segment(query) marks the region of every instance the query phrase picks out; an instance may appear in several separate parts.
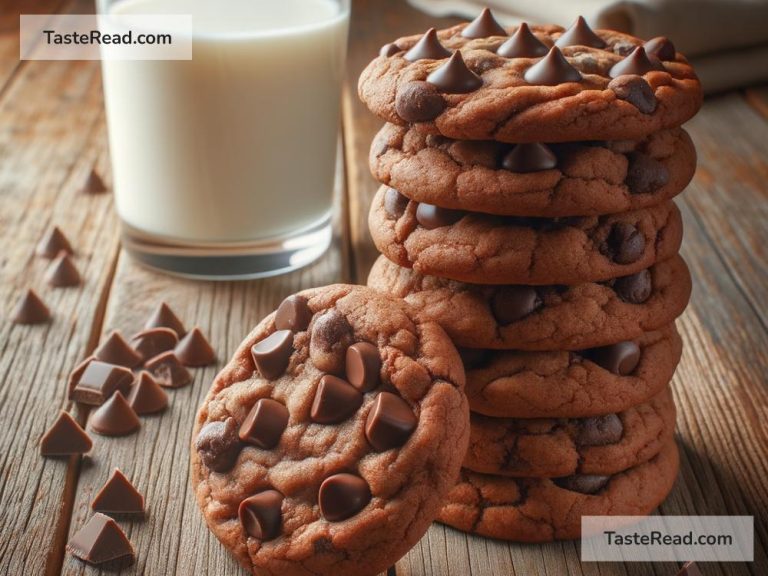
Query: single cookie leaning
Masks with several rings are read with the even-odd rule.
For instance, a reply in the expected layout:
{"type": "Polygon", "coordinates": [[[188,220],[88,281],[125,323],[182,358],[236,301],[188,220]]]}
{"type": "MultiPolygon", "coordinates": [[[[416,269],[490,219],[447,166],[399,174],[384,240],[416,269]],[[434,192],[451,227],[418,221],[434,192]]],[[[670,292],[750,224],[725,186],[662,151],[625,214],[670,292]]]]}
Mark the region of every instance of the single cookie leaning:
{"type": "Polygon", "coordinates": [[[505,217],[443,209],[411,201],[396,203],[401,196],[392,189],[381,187],[374,198],[369,216],[369,226],[376,248],[393,262],[421,273],[467,282],[489,284],[572,284],[601,281],[636,273],[677,253],[682,239],[682,222],[679,210],[670,202],[643,210],[607,216],[556,219],[505,217]]]}
{"type": "Polygon", "coordinates": [[[679,467],[678,451],[674,441],[669,441],[659,454],[647,462],[612,476],[578,475],[555,479],[521,479],[463,471],[461,480],[450,493],[437,520],[462,531],[494,538],[523,542],[545,542],[555,540],[579,538],[581,515],[647,515],[663,501],[673,487],[679,467]]]}
{"type": "Polygon", "coordinates": [[[384,126],[372,143],[369,161],[373,177],[413,200],[448,208],[502,215],[552,217],[610,214],[649,207],[671,199],[687,186],[695,172],[696,154],[690,138],[684,130],[678,128],[655,133],[639,141],[586,142],[566,144],[519,144],[514,146],[490,141],[459,141],[426,134],[418,129],[389,124],[384,126]]]}
{"type": "Polygon", "coordinates": [[[206,523],[223,544],[255,575],[358,575],[379,573],[400,558],[425,533],[457,476],[468,439],[468,412],[461,359],[439,325],[414,319],[406,303],[361,286],[336,285],[304,291],[285,300],[275,314],[266,317],[243,342],[225,369],[219,374],[199,411],[193,436],[191,477],[206,523]]]}
{"type": "Polygon", "coordinates": [[[500,418],[580,418],[624,411],[635,405],[646,402],[661,391],[672,378],[681,356],[682,342],[673,323],[659,330],[645,333],[633,340],[618,342],[612,345],[577,352],[557,351],[542,352],[500,351],[466,349],[462,351],[467,372],[467,392],[471,410],[480,414],[500,418]]]}
{"type": "Polygon", "coordinates": [[[695,114],[702,102],[701,86],[691,66],[668,41],[645,46],[640,38],[607,30],[590,31],[583,21],[564,34],[559,26],[537,26],[490,30],[467,36],[464,23],[439,32],[400,38],[390,45],[364,69],[359,81],[358,94],[370,110],[388,122],[403,125],[419,123],[425,130],[452,138],[512,142],[536,142],[637,139],[663,129],[681,125],[695,114]]]}
{"type": "Polygon", "coordinates": [[[610,413],[583,419],[522,419],[494,418],[471,413],[470,442],[463,466],[469,470],[489,474],[518,477],[552,478],[577,474],[604,475],[614,474],[641,464],[658,454],[674,435],[675,411],[671,390],[667,387],[648,402],[630,408],[620,413],[610,413]]]}
{"type": "Polygon", "coordinates": [[[637,337],[645,331],[654,330],[668,324],[683,312],[691,294],[691,277],[684,260],[677,255],[636,274],[599,283],[585,283],[569,286],[501,286],[469,284],[433,276],[426,276],[395,264],[383,256],[377,259],[368,277],[368,285],[378,290],[404,298],[425,318],[439,322],[457,346],[473,348],[534,350],[576,350],[608,344],[637,337]]]}

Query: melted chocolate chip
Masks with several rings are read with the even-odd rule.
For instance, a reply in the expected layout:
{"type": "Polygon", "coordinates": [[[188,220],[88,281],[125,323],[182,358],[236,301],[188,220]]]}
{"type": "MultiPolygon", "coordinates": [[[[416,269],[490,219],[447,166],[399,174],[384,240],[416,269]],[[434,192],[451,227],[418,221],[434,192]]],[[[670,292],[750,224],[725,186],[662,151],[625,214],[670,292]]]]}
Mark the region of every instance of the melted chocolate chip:
{"type": "Polygon", "coordinates": [[[311,333],[310,346],[310,356],[317,369],[323,372],[340,375],[344,373],[346,351],[349,346],[354,343],[354,332],[343,314],[334,308],[317,317],[314,322],[311,333]]]}
{"type": "Polygon", "coordinates": [[[412,62],[423,59],[428,59],[437,60],[447,58],[452,53],[441,44],[435,28],[430,28],[408,52],[404,56],[405,59],[412,62]]]}
{"type": "Polygon", "coordinates": [[[637,261],[643,256],[646,245],[646,241],[644,235],[633,225],[627,222],[617,222],[612,227],[605,242],[600,247],[601,253],[613,261],[618,264],[630,264],[637,261]]]}
{"type": "Polygon", "coordinates": [[[551,86],[569,82],[579,82],[582,78],[581,73],[568,62],[557,47],[553,47],[548,54],[528,69],[524,74],[524,78],[529,84],[538,85],[551,86]]]}
{"type": "Polygon", "coordinates": [[[387,214],[390,218],[396,220],[400,218],[404,213],[408,203],[408,199],[393,188],[388,188],[385,193],[384,200],[384,207],[387,214]]]}
{"type": "Polygon", "coordinates": [[[589,26],[583,17],[579,16],[572,26],[561,35],[556,42],[555,45],[560,48],[577,45],[598,48],[604,48],[606,44],[589,26]]]}
{"type": "Polygon", "coordinates": [[[468,68],[463,59],[461,52],[457,50],[453,54],[449,60],[444,64],[430,73],[426,80],[440,91],[445,93],[454,94],[471,92],[481,87],[483,83],[482,79],[468,68]]]}
{"type": "Polygon", "coordinates": [[[611,68],[609,72],[610,77],[613,78],[624,75],[637,75],[641,76],[650,71],[663,71],[665,67],[655,58],[649,59],[643,47],[638,46],[626,57],[611,68]]]}
{"type": "Polygon", "coordinates": [[[411,81],[398,91],[395,101],[395,110],[400,117],[409,122],[422,122],[431,120],[437,117],[445,108],[445,102],[442,95],[438,91],[437,87],[427,82],[421,81],[411,81]]]}
{"type": "Polygon", "coordinates": [[[230,417],[223,421],[209,422],[201,428],[196,441],[196,447],[199,456],[205,466],[216,472],[226,472],[234,466],[242,446],[239,438],[237,421],[230,417]]]}
{"type": "Polygon", "coordinates": [[[404,445],[418,424],[418,420],[412,409],[403,399],[396,395],[388,392],[380,392],[377,397],[372,408],[367,417],[365,429],[366,438],[376,451],[381,452],[404,445]]]}
{"type": "Polygon", "coordinates": [[[577,446],[603,446],[616,443],[621,440],[623,433],[623,425],[621,419],[615,414],[609,414],[600,416],[581,419],[576,439],[577,446]]]}
{"type": "Polygon", "coordinates": [[[634,106],[643,114],[652,114],[655,110],[657,106],[657,100],[652,88],[645,79],[640,76],[634,75],[623,75],[614,79],[608,84],[608,88],[613,91],[617,98],[628,102],[634,106]]]}
{"type": "Polygon", "coordinates": [[[661,60],[666,61],[674,61],[676,58],[676,50],[674,44],[667,38],[663,36],[659,36],[647,41],[643,45],[647,54],[655,56],[661,60]]]}
{"type": "Polygon", "coordinates": [[[365,342],[359,342],[347,348],[346,357],[346,374],[348,382],[363,392],[368,391],[378,386],[380,382],[381,356],[377,347],[371,343],[365,342]]]}
{"type": "Polygon", "coordinates": [[[269,398],[262,398],[257,401],[239,429],[239,438],[243,441],[257,446],[264,449],[272,449],[278,444],[283,433],[287,426],[289,418],[288,409],[281,403],[269,398]]]}
{"type": "Polygon", "coordinates": [[[590,353],[591,359],[597,364],[609,371],[617,375],[626,376],[632,374],[639,364],[641,357],[641,351],[638,345],[632,341],[624,341],[612,345],[594,349],[590,353]]]}
{"type": "Polygon", "coordinates": [[[541,306],[542,303],[537,292],[532,286],[506,286],[498,289],[491,299],[491,310],[498,324],[505,326],[524,318],[532,313],[541,306]]]}
{"type": "Polygon", "coordinates": [[[518,173],[526,173],[552,169],[557,166],[557,157],[547,145],[538,143],[525,143],[517,145],[508,153],[502,159],[501,166],[506,170],[518,173]]]}
{"type": "Polygon", "coordinates": [[[614,281],[613,285],[613,289],[620,298],[627,302],[635,304],[641,304],[648,300],[652,292],[652,276],[649,270],[646,269],[632,275],[619,278],[614,281]]]}
{"type": "Polygon", "coordinates": [[[348,382],[340,378],[330,375],[326,375],[321,378],[316,391],[310,414],[312,421],[322,424],[335,424],[345,420],[355,413],[362,403],[363,399],[362,393],[348,382]]]}
{"type": "Polygon", "coordinates": [[[602,490],[609,482],[611,476],[589,475],[574,475],[569,477],[558,478],[554,480],[555,484],[564,489],[585,494],[595,494],[602,490]]]}
{"type": "Polygon", "coordinates": [[[496,52],[499,55],[508,58],[531,58],[540,57],[546,55],[549,50],[547,46],[538,39],[531,31],[527,23],[523,22],[518,28],[515,33],[498,48],[496,52]]]}
{"type": "Polygon", "coordinates": [[[421,226],[429,230],[450,225],[455,223],[465,216],[465,212],[460,210],[455,210],[443,208],[429,204],[424,203],[420,203],[417,208],[416,213],[416,219],[421,226]]]}
{"type": "Polygon", "coordinates": [[[279,330],[252,346],[251,353],[255,364],[260,374],[265,378],[271,380],[278,378],[284,373],[288,365],[290,357],[293,351],[293,333],[289,330],[279,330]]]}
{"type": "Polygon", "coordinates": [[[297,295],[293,295],[284,299],[278,308],[275,315],[275,325],[278,330],[289,330],[295,332],[305,331],[308,327],[313,316],[312,312],[305,297],[297,295]]]}
{"type": "Polygon", "coordinates": [[[386,57],[390,57],[396,54],[402,50],[394,43],[389,43],[382,46],[379,52],[379,56],[386,57]]]}
{"type": "Polygon", "coordinates": [[[484,8],[480,14],[462,30],[461,35],[466,38],[485,38],[491,36],[507,36],[507,31],[496,21],[489,8],[484,8]]]}
{"type": "Polygon", "coordinates": [[[254,495],[242,501],[239,506],[238,515],[244,530],[250,536],[265,541],[271,540],[280,535],[282,524],[282,504],[284,497],[280,492],[270,489],[254,495]]]}
{"type": "Polygon", "coordinates": [[[641,152],[633,152],[627,155],[628,163],[628,168],[625,182],[631,194],[648,194],[656,191],[666,185],[669,181],[669,173],[665,165],[659,161],[641,152]]]}
{"type": "Polygon", "coordinates": [[[326,520],[333,522],[342,521],[360,512],[371,501],[371,493],[367,482],[361,477],[346,473],[341,473],[330,476],[324,480],[319,490],[318,501],[321,513],[326,520]]]}

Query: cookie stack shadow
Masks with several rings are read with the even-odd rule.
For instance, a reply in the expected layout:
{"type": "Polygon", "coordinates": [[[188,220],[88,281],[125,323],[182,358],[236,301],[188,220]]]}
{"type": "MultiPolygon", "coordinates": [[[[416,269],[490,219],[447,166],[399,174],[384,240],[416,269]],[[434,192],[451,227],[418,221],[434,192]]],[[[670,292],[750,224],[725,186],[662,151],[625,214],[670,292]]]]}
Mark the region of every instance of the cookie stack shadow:
{"type": "Polygon", "coordinates": [[[686,187],[695,172],[696,153],[688,134],[680,127],[700,106],[700,88],[685,60],[666,39],[642,40],[615,32],[590,30],[581,18],[567,31],[555,26],[500,28],[487,10],[471,24],[400,39],[386,46],[361,77],[359,93],[370,109],[388,121],[373,141],[369,161],[372,174],[382,184],[372,203],[368,224],[380,255],[369,274],[368,285],[406,299],[422,316],[439,322],[463,354],[471,411],[471,440],[461,477],[441,512],[439,520],[463,531],[515,541],[546,541],[579,537],[581,515],[645,515],[657,507],[672,489],[679,467],[674,435],[675,409],[670,383],[683,347],[674,323],[691,297],[691,277],[678,251],[682,240],[682,218],[672,199],[686,187]]]}

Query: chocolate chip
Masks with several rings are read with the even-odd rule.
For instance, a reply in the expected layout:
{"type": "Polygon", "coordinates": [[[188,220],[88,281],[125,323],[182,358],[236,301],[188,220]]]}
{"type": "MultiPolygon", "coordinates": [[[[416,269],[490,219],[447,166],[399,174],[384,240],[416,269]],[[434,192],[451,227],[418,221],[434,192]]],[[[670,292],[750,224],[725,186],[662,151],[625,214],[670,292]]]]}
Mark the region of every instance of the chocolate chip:
{"type": "Polygon", "coordinates": [[[144,498],[136,489],[130,481],[120,470],[116,468],[111,476],[94,498],[91,504],[91,508],[95,511],[110,514],[144,514],[144,498]]]}
{"type": "Polygon", "coordinates": [[[293,333],[289,330],[279,330],[260,341],[251,347],[251,354],[257,369],[262,376],[268,380],[272,380],[281,376],[287,368],[290,357],[293,351],[293,333]]]}
{"type": "Polygon", "coordinates": [[[405,59],[411,62],[423,59],[428,59],[437,60],[446,58],[450,56],[451,52],[444,47],[440,42],[435,28],[430,28],[408,52],[404,56],[405,59]]]}
{"type": "Polygon", "coordinates": [[[641,232],[633,225],[627,222],[615,222],[612,227],[605,242],[600,247],[600,252],[618,264],[629,264],[635,262],[641,258],[645,250],[646,243],[645,238],[641,232]]]}
{"type": "Polygon", "coordinates": [[[83,187],[83,192],[90,194],[98,194],[106,192],[108,189],[102,178],[95,169],[92,169],[89,174],[83,187]]]}
{"type": "Polygon", "coordinates": [[[384,198],[384,209],[389,217],[396,220],[400,218],[404,213],[408,203],[408,199],[393,188],[387,188],[384,198]]]}
{"type": "Polygon", "coordinates": [[[524,318],[538,309],[542,303],[535,288],[528,286],[506,286],[498,289],[491,299],[491,310],[498,324],[505,326],[524,318]]]}
{"type": "Polygon", "coordinates": [[[487,365],[490,361],[493,355],[492,350],[471,348],[459,348],[458,350],[463,363],[466,370],[478,368],[487,365]]]}
{"type": "Polygon", "coordinates": [[[346,357],[346,374],[348,381],[362,392],[368,391],[378,386],[380,382],[381,356],[377,347],[371,343],[365,342],[359,342],[347,348],[346,357]]]}
{"type": "Polygon", "coordinates": [[[151,328],[140,332],[134,335],[131,340],[131,345],[142,358],[145,361],[162,353],[174,350],[178,341],[178,337],[175,331],[169,328],[151,328]]]}
{"type": "Polygon", "coordinates": [[[175,353],[183,365],[187,366],[198,367],[209,365],[215,362],[216,355],[212,347],[199,328],[195,327],[180,340],[175,348],[175,353]]]}
{"type": "Polygon", "coordinates": [[[355,341],[353,329],[340,311],[334,308],[329,310],[317,318],[312,327],[310,343],[310,356],[317,369],[323,372],[340,375],[344,374],[346,350],[355,341]]]}
{"type": "Polygon", "coordinates": [[[583,16],[579,16],[575,22],[558,39],[555,44],[559,48],[578,45],[599,48],[604,48],[606,44],[589,26],[583,16]]]}
{"type": "Polygon", "coordinates": [[[632,275],[619,278],[614,281],[613,285],[613,289],[620,298],[628,303],[639,304],[643,303],[650,297],[653,288],[652,283],[652,276],[649,270],[646,269],[632,275]]]}
{"type": "Polygon", "coordinates": [[[499,47],[496,52],[498,55],[509,58],[531,58],[543,56],[549,51],[546,45],[539,40],[531,31],[527,23],[522,22],[514,34],[499,47]]]}
{"type": "Polygon", "coordinates": [[[676,59],[676,50],[674,45],[667,37],[659,36],[647,41],[643,45],[647,54],[655,56],[661,60],[666,61],[672,61],[676,59]]]}
{"type": "Polygon", "coordinates": [[[48,284],[54,287],[71,287],[78,286],[81,282],[81,278],[76,266],[69,255],[65,251],[61,251],[47,271],[45,279],[48,284]]]}
{"type": "Polygon", "coordinates": [[[641,351],[639,347],[635,342],[629,341],[624,341],[612,345],[594,349],[590,353],[590,357],[594,362],[612,373],[623,376],[632,374],[639,364],[641,357],[641,351]]]}
{"type": "Polygon", "coordinates": [[[399,47],[396,43],[390,43],[383,45],[379,51],[379,56],[384,57],[390,57],[396,54],[402,50],[399,47]]]}
{"type": "Polygon", "coordinates": [[[466,215],[465,211],[448,209],[424,203],[420,203],[417,207],[416,214],[416,219],[421,226],[429,230],[450,225],[456,223],[466,215]]]}
{"type": "Polygon", "coordinates": [[[397,93],[395,101],[395,109],[398,115],[408,122],[422,122],[431,120],[437,117],[445,108],[445,102],[443,97],[435,86],[427,82],[421,81],[412,81],[404,85],[397,93]]]}
{"type": "Polygon", "coordinates": [[[638,46],[627,56],[612,67],[609,72],[610,77],[613,78],[624,75],[639,75],[641,76],[650,71],[663,71],[664,67],[655,57],[651,59],[647,55],[643,47],[638,46]]]}
{"type": "Polygon", "coordinates": [[[180,361],[173,351],[169,351],[160,354],[146,361],[145,367],[157,380],[160,385],[169,388],[180,388],[189,384],[192,380],[192,375],[180,361]]]}
{"type": "Polygon", "coordinates": [[[467,93],[476,90],[481,87],[483,83],[482,79],[469,69],[464,62],[461,52],[457,50],[453,54],[449,60],[438,68],[431,72],[427,78],[427,82],[435,86],[441,92],[452,94],[467,93]]]}
{"type": "Polygon", "coordinates": [[[641,152],[633,152],[627,154],[628,164],[627,174],[625,182],[631,194],[646,194],[654,192],[666,185],[669,181],[669,173],[665,165],[659,161],[641,152]]]}
{"type": "Polygon", "coordinates": [[[97,512],[90,519],[70,540],[66,546],[67,551],[76,557],[90,564],[97,565],[121,561],[121,566],[135,562],[135,555],[132,545],[121,528],[112,518],[97,512]]]}
{"type": "Polygon", "coordinates": [[[623,425],[621,419],[615,414],[608,414],[595,417],[585,418],[579,421],[579,429],[576,438],[576,444],[579,446],[602,446],[616,443],[621,440],[623,433],[623,425]]]}
{"type": "Polygon", "coordinates": [[[213,471],[222,473],[232,469],[239,455],[242,446],[239,438],[237,421],[230,417],[223,421],[216,421],[207,423],[201,428],[196,441],[196,449],[203,464],[213,471]]]}
{"type": "Polygon", "coordinates": [[[141,355],[131,347],[118,331],[113,331],[99,347],[94,354],[97,359],[103,362],[128,368],[132,368],[141,363],[142,359],[141,355]]]}
{"type": "Polygon", "coordinates": [[[655,110],[657,106],[657,100],[653,91],[650,85],[645,79],[640,76],[634,75],[623,75],[614,79],[608,84],[608,88],[613,91],[617,98],[628,102],[636,107],[642,114],[652,114],[655,110]]]}
{"type": "Polygon", "coordinates": [[[388,392],[380,392],[377,397],[367,417],[365,429],[366,438],[376,451],[381,452],[404,445],[418,424],[418,420],[412,409],[403,399],[396,395],[388,392]]]}
{"type": "Polygon", "coordinates": [[[239,518],[244,530],[250,536],[265,541],[271,540],[280,535],[282,524],[282,504],[284,497],[279,491],[271,489],[259,493],[244,500],[240,503],[238,511],[239,518]]]}
{"type": "Polygon", "coordinates": [[[34,290],[28,289],[21,298],[14,309],[11,318],[13,323],[18,324],[30,325],[46,323],[52,318],[48,308],[34,290]]]}
{"type": "Polygon", "coordinates": [[[551,169],[557,167],[557,157],[547,145],[538,143],[525,143],[517,145],[508,153],[502,159],[501,166],[506,170],[518,173],[527,173],[551,169]]]}
{"type": "Polygon", "coordinates": [[[168,398],[167,394],[160,386],[153,376],[148,371],[142,371],[133,385],[127,398],[128,402],[136,413],[140,415],[155,413],[162,411],[168,406],[168,398]]]}
{"type": "Polygon", "coordinates": [[[124,436],[132,433],[139,429],[140,423],[138,416],[127,401],[121,392],[118,390],[92,414],[89,419],[89,427],[94,431],[102,435],[111,436],[124,436]]]}
{"type": "Polygon", "coordinates": [[[526,70],[524,74],[524,78],[529,84],[538,85],[551,86],[569,82],[578,82],[582,80],[581,73],[568,62],[557,47],[553,47],[543,58],[526,70]]]}
{"type": "Polygon", "coordinates": [[[184,326],[177,316],[165,302],[162,302],[155,310],[145,324],[144,329],[161,328],[168,328],[173,330],[179,338],[183,337],[186,333],[184,326]]]}
{"type": "Polygon", "coordinates": [[[92,446],[92,442],[89,436],[71,416],[66,411],[61,411],[58,418],[43,436],[40,442],[40,451],[42,456],[67,456],[75,454],[84,454],[91,450],[92,446]]]}
{"type": "Polygon", "coordinates": [[[331,522],[342,521],[360,512],[371,500],[370,488],[364,479],[356,475],[345,473],[341,473],[330,476],[323,481],[319,490],[318,501],[322,517],[331,522]]]}
{"type": "Polygon", "coordinates": [[[70,393],[70,399],[80,403],[92,405],[101,405],[117,390],[128,394],[133,378],[133,373],[126,368],[94,360],[88,363],[74,385],[70,393]]]}
{"type": "Polygon", "coordinates": [[[269,398],[263,398],[258,400],[249,413],[239,430],[239,438],[243,441],[257,446],[264,449],[272,449],[278,444],[283,433],[287,426],[289,418],[289,412],[284,404],[269,398]]]}
{"type": "Polygon", "coordinates": [[[51,228],[36,246],[36,254],[45,258],[52,259],[56,257],[63,251],[68,254],[73,254],[73,250],[67,238],[58,226],[51,228]]]}
{"type": "Polygon", "coordinates": [[[566,477],[554,479],[555,484],[564,489],[585,494],[596,494],[606,486],[610,480],[610,476],[592,475],[575,475],[566,477]]]}
{"type": "Polygon", "coordinates": [[[297,295],[291,295],[284,299],[278,308],[275,315],[275,325],[278,330],[290,330],[294,332],[299,332],[304,331],[308,328],[313,316],[312,312],[305,297],[297,295]]]}
{"type": "Polygon", "coordinates": [[[341,422],[350,417],[361,406],[363,399],[362,393],[348,382],[340,378],[330,375],[324,375],[320,380],[315,395],[310,414],[312,421],[321,424],[333,424],[341,422]]]}
{"type": "Polygon", "coordinates": [[[491,36],[507,36],[507,32],[496,20],[493,16],[489,8],[484,8],[480,14],[462,30],[461,35],[466,38],[485,38],[491,36]]]}

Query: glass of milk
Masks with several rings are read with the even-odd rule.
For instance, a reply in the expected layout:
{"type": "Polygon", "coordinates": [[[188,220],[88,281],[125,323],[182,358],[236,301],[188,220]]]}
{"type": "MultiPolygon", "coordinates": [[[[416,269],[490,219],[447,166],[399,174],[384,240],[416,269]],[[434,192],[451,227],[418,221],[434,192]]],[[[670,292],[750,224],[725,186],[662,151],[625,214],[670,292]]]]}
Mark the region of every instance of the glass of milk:
{"type": "Polygon", "coordinates": [[[192,60],[102,60],[102,68],[116,206],[122,224],[124,247],[143,264],[183,276],[209,278],[257,278],[290,271],[317,259],[330,245],[341,86],[344,69],[350,0],[99,0],[99,12],[118,16],[180,14],[192,16],[192,60]]]}

